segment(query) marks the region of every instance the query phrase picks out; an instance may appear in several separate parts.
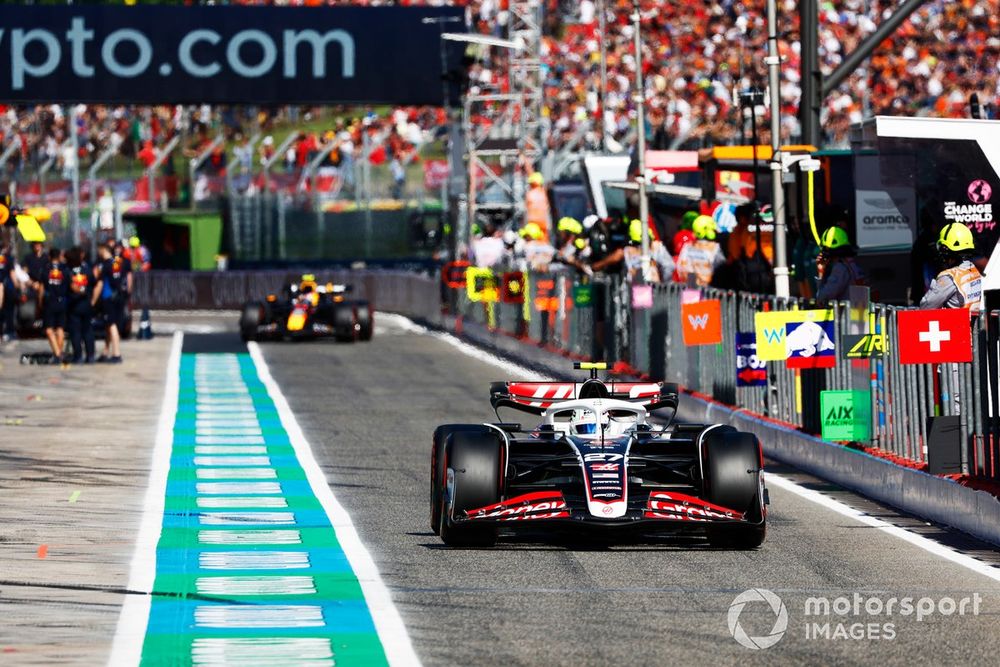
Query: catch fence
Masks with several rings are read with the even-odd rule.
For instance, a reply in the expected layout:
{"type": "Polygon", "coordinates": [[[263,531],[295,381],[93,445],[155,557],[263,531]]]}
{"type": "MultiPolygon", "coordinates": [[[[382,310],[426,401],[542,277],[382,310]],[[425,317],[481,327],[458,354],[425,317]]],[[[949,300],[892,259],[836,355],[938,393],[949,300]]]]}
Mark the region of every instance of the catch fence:
{"type": "Polygon", "coordinates": [[[818,436],[822,430],[821,396],[824,391],[859,392],[867,407],[869,429],[852,443],[909,466],[927,468],[931,417],[956,416],[961,445],[960,466],[963,474],[1000,481],[1000,402],[997,395],[1000,370],[1000,310],[972,316],[973,362],[957,364],[902,364],[898,349],[898,313],[905,309],[873,302],[860,310],[847,301],[825,305],[832,313],[833,339],[838,354],[832,368],[789,368],[784,361],[761,362],[752,355],[738,354],[737,337],[755,333],[757,313],[817,309],[814,303],[711,288],[693,288],[676,283],[652,286],[652,303],[619,276],[584,277],[574,272],[518,274],[498,272],[492,283],[485,273],[470,273],[470,286],[447,289],[446,304],[458,316],[578,358],[604,359],[659,380],[674,382],[693,392],[818,436]],[[681,324],[683,303],[718,299],[721,312],[721,344],[686,345],[681,324]],[[842,350],[865,333],[880,335],[885,343],[868,357],[845,359],[842,350]],[[737,374],[747,366],[765,370],[763,382],[744,387],[737,374]],[[523,299],[510,292],[509,283],[521,279],[523,299]]]}

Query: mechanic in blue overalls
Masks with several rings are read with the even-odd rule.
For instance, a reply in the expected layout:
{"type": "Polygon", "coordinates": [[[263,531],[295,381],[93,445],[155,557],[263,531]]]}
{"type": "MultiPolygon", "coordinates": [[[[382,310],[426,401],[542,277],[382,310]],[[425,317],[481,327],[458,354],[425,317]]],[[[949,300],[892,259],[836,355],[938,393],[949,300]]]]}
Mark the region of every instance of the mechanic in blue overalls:
{"type": "Polygon", "coordinates": [[[76,245],[67,254],[69,282],[69,292],[67,304],[67,327],[73,352],[72,363],[93,363],[95,354],[95,342],[92,324],[94,309],[100,294],[100,280],[95,287],[95,280],[89,264],[85,261],[82,249],[76,245]]]}
{"type": "Polygon", "coordinates": [[[100,296],[101,310],[105,319],[106,333],[103,354],[96,360],[99,362],[118,363],[122,361],[120,350],[120,333],[123,327],[129,279],[128,272],[128,264],[120,255],[116,256],[113,251],[114,241],[98,248],[100,261],[95,271],[95,277],[99,279],[101,284],[100,296]]]}

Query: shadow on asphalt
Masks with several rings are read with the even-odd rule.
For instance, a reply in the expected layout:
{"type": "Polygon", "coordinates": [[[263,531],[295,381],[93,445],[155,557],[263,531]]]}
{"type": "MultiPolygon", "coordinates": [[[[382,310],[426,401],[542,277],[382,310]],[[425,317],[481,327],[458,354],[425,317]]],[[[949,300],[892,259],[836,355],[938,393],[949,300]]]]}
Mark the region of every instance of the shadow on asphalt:
{"type": "Polygon", "coordinates": [[[247,347],[236,333],[224,332],[226,333],[193,334],[189,333],[184,336],[182,352],[186,354],[207,353],[221,354],[226,353],[238,354],[247,352],[247,347]]]}

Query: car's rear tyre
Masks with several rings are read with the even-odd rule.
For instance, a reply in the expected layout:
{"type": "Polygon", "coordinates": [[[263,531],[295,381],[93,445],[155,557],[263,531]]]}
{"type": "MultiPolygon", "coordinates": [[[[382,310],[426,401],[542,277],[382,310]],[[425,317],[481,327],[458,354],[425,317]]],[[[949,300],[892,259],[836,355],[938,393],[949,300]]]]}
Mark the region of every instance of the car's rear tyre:
{"type": "Polygon", "coordinates": [[[496,543],[498,531],[496,526],[472,523],[455,523],[452,518],[464,512],[497,503],[501,496],[502,445],[493,433],[455,432],[448,437],[445,448],[445,461],[446,475],[451,474],[450,497],[447,487],[443,495],[439,534],[445,544],[455,547],[488,547],[496,543]]]}
{"type": "Polygon", "coordinates": [[[354,308],[346,304],[338,304],[334,309],[332,317],[332,323],[335,341],[344,342],[353,342],[356,338],[354,308]]]}
{"type": "Polygon", "coordinates": [[[373,315],[369,303],[360,303],[356,305],[355,316],[355,321],[357,330],[358,340],[365,341],[370,341],[373,336],[373,315]]]}
{"type": "Polygon", "coordinates": [[[240,331],[241,339],[245,342],[257,340],[259,327],[264,323],[264,306],[259,302],[249,302],[243,306],[240,321],[240,331]]]}
{"type": "Polygon", "coordinates": [[[710,502],[743,513],[750,523],[709,525],[708,539],[713,546],[738,549],[751,549],[760,546],[764,541],[766,534],[766,525],[760,498],[761,451],[759,442],[753,434],[719,429],[707,434],[703,444],[703,454],[705,497],[710,502]]]}
{"type": "Polygon", "coordinates": [[[488,432],[487,428],[480,424],[449,424],[442,425],[435,429],[432,440],[430,488],[430,521],[433,532],[438,535],[440,528],[446,471],[445,466],[445,447],[448,437],[454,433],[461,432],[488,432]]]}

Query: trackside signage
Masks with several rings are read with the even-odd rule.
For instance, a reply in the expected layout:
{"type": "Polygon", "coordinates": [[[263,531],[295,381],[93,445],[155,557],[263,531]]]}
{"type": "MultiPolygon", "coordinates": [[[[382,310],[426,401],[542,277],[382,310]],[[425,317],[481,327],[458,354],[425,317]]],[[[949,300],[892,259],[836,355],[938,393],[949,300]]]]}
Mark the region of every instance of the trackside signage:
{"type": "MultiPolygon", "coordinates": [[[[373,102],[404,104],[440,104],[442,98],[441,27],[422,20],[429,17],[463,17],[461,8],[339,7],[297,8],[284,7],[72,6],[6,6],[0,28],[0,98],[8,101],[178,103],[328,103],[373,102]]],[[[462,23],[448,23],[447,29],[462,32],[462,23]]]]}

